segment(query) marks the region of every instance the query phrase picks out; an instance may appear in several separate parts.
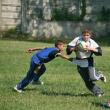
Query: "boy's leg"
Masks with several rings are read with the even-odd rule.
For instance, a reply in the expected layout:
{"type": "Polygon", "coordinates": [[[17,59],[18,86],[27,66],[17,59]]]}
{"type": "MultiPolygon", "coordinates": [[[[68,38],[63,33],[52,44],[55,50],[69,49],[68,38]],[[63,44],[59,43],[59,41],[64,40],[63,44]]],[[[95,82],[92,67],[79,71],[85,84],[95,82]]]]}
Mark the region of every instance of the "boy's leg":
{"type": "Polygon", "coordinates": [[[38,82],[40,77],[43,75],[46,70],[46,68],[44,64],[43,64],[38,68],[40,69],[36,70],[36,74],[35,72],[32,82],[34,84],[38,82]]]}
{"type": "Polygon", "coordinates": [[[38,68],[38,65],[33,62],[31,62],[29,71],[27,73],[26,77],[18,84],[17,85],[17,89],[20,90],[21,90],[29,84],[32,80],[34,76],[34,71],[37,66],[38,68]]]}
{"type": "Polygon", "coordinates": [[[100,74],[97,73],[94,67],[90,66],[92,67],[88,67],[89,71],[90,80],[97,81],[95,80],[100,80],[100,74]]]}
{"type": "Polygon", "coordinates": [[[89,67],[88,66],[89,71],[89,75],[91,80],[93,81],[102,80],[104,82],[106,82],[106,77],[100,72],[96,71],[95,67],[91,67],[93,66],[89,67]]]}
{"type": "Polygon", "coordinates": [[[98,96],[98,95],[103,94],[102,90],[98,87],[90,80],[88,68],[82,68],[78,66],[77,68],[79,73],[84,81],[87,88],[94,94],[98,96]]]}

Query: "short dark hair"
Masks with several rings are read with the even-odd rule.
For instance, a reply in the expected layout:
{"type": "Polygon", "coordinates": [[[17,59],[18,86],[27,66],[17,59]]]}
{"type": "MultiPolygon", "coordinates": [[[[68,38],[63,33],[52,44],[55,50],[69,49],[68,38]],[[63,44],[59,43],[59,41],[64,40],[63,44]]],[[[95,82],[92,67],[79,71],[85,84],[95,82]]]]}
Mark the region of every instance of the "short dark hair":
{"type": "Polygon", "coordinates": [[[61,40],[57,40],[55,43],[55,47],[57,47],[59,45],[65,44],[63,43],[65,42],[61,40]]]}
{"type": "Polygon", "coordinates": [[[82,34],[88,33],[91,34],[92,33],[91,30],[87,29],[86,28],[83,32],[82,30],[82,34]]]}

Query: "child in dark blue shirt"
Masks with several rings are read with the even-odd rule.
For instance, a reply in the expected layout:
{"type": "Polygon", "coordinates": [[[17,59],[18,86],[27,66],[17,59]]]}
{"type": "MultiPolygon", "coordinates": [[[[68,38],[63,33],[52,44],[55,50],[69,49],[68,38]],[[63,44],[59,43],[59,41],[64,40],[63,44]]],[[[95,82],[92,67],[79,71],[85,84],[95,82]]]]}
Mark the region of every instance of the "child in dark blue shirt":
{"type": "MultiPolygon", "coordinates": [[[[14,87],[14,91],[15,90],[20,93],[21,93],[24,88],[32,81],[34,82],[32,83],[38,82],[41,75],[45,72],[46,68],[44,64],[44,63],[48,63],[49,62],[55,58],[59,56],[60,57],[68,60],[71,61],[74,59],[69,57],[68,56],[63,54],[62,52],[64,51],[64,42],[60,40],[59,40],[55,43],[55,47],[45,48],[40,51],[39,51],[32,56],[29,70],[27,73],[26,77],[19,83],[14,87]]],[[[33,52],[31,51],[40,50],[37,48],[32,48],[34,49],[29,49],[28,52],[33,52]]]]}

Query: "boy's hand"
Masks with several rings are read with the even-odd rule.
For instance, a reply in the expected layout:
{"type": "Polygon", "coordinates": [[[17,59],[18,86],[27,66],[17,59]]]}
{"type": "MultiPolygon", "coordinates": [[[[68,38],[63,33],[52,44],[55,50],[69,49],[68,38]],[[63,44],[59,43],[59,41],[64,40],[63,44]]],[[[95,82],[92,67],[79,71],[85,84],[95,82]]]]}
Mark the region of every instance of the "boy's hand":
{"type": "Polygon", "coordinates": [[[97,52],[97,49],[93,47],[88,47],[87,45],[86,50],[89,51],[97,52]]]}
{"type": "MultiPolygon", "coordinates": [[[[39,48],[41,47],[37,48],[39,47],[35,48],[29,48],[27,51],[27,53],[32,53],[34,51],[42,50],[44,48],[39,48]]],[[[45,46],[45,48],[46,48],[46,47],[45,46]]]]}
{"type": "Polygon", "coordinates": [[[27,53],[32,53],[33,50],[30,48],[27,50],[27,53]]]}
{"type": "Polygon", "coordinates": [[[73,60],[73,58],[69,58],[68,60],[72,62],[73,60]]]}

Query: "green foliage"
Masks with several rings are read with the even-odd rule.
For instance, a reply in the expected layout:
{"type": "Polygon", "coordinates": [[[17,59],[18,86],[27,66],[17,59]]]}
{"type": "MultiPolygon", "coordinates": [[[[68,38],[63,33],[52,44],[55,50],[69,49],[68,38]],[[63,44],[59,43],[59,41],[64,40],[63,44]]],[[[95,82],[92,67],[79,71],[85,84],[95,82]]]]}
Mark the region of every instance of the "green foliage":
{"type": "Polygon", "coordinates": [[[71,12],[69,12],[67,7],[63,6],[59,8],[54,8],[53,11],[52,16],[52,20],[61,21],[83,21],[83,19],[86,14],[86,0],[82,0],[81,3],[82,4],[81,9],[81,15],[78,15],[77,13],[77,15],[71,12]]]}
{"type": "Polygon", "coordinates": [[[102,36],[94,39],[101,45],[106,46],[110,46],[110,39],[109,34],[106,36],[102,36]]]}
{"type": "Polygon", "coordinates": [[[2,37],[0,38],[7,39],[13,39],[18,40],[16,39],[21,40],[28,40],[30,36],[30,34],[24,33],[23,33],[19,31],[15,28],[11,28],[13,29],[9,29],[5,31],[1,31],[0,36],[2,37]]]}
{"type": "Polygon", "coordinates": [[[108,8],[106,8],[103,6],[99,16],[98,19],[100,21],[109,21],[110,19],[110,9],[108,8]]]}
{"type": "Polygon", "coordinates": [[[68,8],[63,6],[63,7],[53,9],[52,16],[52,20],[61,21],[79,21],[80,19],[79,15],[76,15],[71,12],[68,11],[68,8]]]}

